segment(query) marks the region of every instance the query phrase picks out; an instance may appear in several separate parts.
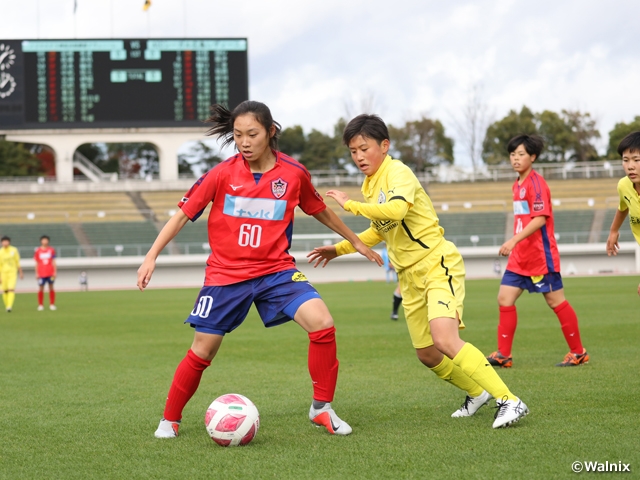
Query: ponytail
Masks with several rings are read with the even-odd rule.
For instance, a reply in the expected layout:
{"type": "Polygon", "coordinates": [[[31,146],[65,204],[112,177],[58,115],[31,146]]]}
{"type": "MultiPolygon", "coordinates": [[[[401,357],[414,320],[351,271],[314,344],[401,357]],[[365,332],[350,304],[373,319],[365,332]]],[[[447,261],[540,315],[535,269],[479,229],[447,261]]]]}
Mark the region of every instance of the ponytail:
{"type": "Polygon", "coordinates": [[[206,132],[206,136],[219,136],[222,141],[222,149],[233,142],[233,125],[235,118],[233,118],[232,114],[224,105],[218,104],[214,104],[210,109],[211,115],[204,122],[214,125],[206,132]]]}

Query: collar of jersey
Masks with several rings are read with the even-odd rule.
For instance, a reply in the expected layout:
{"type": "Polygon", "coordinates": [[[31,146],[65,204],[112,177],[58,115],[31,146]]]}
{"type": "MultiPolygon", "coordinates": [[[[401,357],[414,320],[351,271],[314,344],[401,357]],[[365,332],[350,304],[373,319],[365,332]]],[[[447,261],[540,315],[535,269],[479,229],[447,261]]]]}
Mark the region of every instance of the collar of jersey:
{"type": "MultiPolygon", "coordinates": [[[[276,160],[275,161],[274,167],[266,172],[262,172],[261,175],[264,175],[273,171],[276,167],[280,166],[281,160],[280,161],[280,156],[281,152],[271,149],[274,154],[276,160]]],[[[238,154],[240,159],[241,159],[246,169],[252,174],[249,164],[249,163],[240,152],[238,154]]]]}
{"type": "Polygon", "coordinates": [[[389,167],[394,158],[387,154],[376,173],[371,176],[367,176],[364,181],[362,187],[362,191],[365,195],[370,197],[375,186],[378,180],[384,173],[389,167]]]}

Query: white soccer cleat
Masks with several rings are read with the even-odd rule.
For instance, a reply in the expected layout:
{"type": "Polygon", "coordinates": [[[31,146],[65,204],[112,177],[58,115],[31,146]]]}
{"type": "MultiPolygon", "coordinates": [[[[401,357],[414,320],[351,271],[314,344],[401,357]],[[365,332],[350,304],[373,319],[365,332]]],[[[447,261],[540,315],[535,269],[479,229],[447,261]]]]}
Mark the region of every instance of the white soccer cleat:
{"type": "Polygon", "coordinates": [[[44,306],[43,305],[39,305],[37,308],[38,311],[42,311],[44,310],[44,306]]]}
{"type": "Polygon", "coordinates": [[[348,435],[352,432],[352,428],[344,421],[340,419],[332,408],[330,403],[326,403],[324,407],[320,409],[314,409],[312,404],[310,409],[309,416],[310,421],[317,427],[325,427],[329,433],[336,435],[348,435]]]}
{"type": "Polygon", "coordinates": [[[49,307],[51,311],[53,311],[57,310],[57,307],[54,305],[50,305],[50,307],[49,307]]]}
{"type": "Polygon", "coordinates": [[[497,410],[494,416],[495,420],[493,424],[493,428],[499,428],[506,427],[518,421],[529,413],[528,406],[518,398],[514,400],[507,400],[505,395],[502,400],[496,400],[496,408],[497,410]]]}
{"type": "Polygon", "coordinates": [[[455,418],[462,417],[469,417],[473,415],[483,406],[488,404],[492,397],[487,391],[483,391],[479,396],[475,397],[471,397],[467,395],[465,400],[459,409],[454,412],[451,417],[455,418]]]}
{"type": "Polygon", "coordinates": [[[155,438],[175,438],[178,436],[178,432],[180,424],[180,421],[168,421],[163,418],[154,434],[155,438]]]}

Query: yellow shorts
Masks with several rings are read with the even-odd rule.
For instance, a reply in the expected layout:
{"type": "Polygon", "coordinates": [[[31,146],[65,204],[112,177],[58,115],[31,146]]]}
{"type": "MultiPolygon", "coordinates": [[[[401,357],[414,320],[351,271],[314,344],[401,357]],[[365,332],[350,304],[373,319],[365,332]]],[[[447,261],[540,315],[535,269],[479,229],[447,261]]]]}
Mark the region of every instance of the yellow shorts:
{"type": "Polygon", "coordinates": [[[398,272],[398,276],[402,291],[402,300],[406,321],[413,345],[417,349],[429,347],[434,344],[430,331],[429,321],[442,317],[456,318],[456,313],[459,320],[459,329],[466,328],[462,322],[465,291],[464,281],[465,277],[465,270],[462,257],[453,243],[445,240],[432,250],[427,257],[410,267],[398,272]]]}
{"type": "Polygon", "coordinates": [[[5,291],[15,290],[16,285],[17,281],[17,272],[10,272],[6,273],[4,272],[0,272],[0,290],[5,291]]]}

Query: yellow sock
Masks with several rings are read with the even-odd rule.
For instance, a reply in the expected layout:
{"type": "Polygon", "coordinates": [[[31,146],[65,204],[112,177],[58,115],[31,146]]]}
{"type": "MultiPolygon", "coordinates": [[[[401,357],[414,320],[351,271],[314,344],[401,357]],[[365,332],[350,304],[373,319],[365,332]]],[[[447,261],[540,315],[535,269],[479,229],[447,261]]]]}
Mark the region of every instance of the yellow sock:
{"type": "Polygon", "coordinates": [[[475,397],[481,395],[484,389],[462,371],[459,366],[455,365],[452,360],[445,355],[441,363],[434,367],[430,368],[439,378],[467,392],[468,396],[475,397]]]}
{"type": "Polygon", "coordinates": [[[5,308],[8,308],[8,294],[7,292],[3,292],[2,296],[4,305],[5,305],[5,308]]]}
{"type": "Polygon", "coordinates": [[[6,307],[8,308],[12,308],[14,303],[15,297],[15,293],[13,292],[8,292],[7,295],[6,307]]]}
{"type": "Polygon", "coordinates": [[[453,363],[459,366],[463,372],[488,392],[496,399],[502,399],[506,396],[508,400],[515,400],[516,398],[495,371],[493,367],[489,365],[481,351],[470,343],[466,343],[453,359],[453,363]]]}

